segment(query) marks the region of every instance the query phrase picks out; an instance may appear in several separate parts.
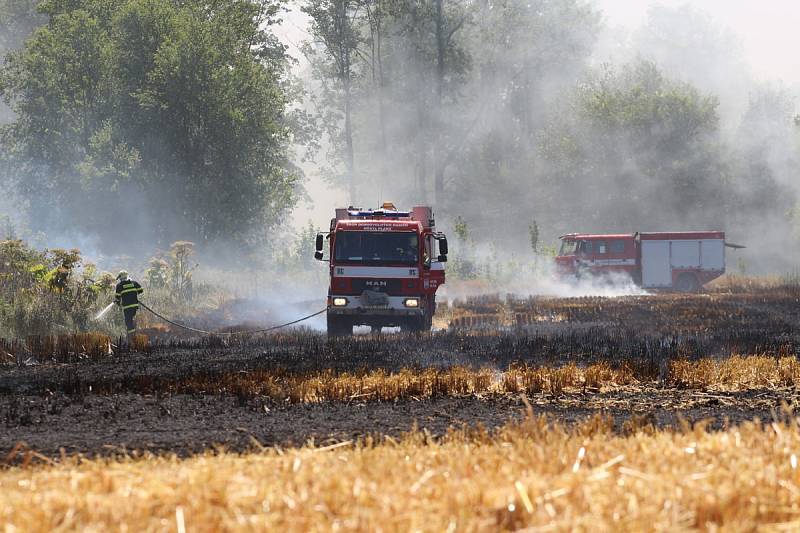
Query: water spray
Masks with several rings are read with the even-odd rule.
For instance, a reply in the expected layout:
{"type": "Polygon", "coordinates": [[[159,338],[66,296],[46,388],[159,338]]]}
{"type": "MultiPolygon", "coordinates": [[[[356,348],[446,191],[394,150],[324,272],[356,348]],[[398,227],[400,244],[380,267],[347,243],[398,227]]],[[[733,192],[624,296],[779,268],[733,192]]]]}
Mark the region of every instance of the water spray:
{"type": "Polygon", "coordinates": [[[100,320],[115,306],[115,302],[113,302],[109,304],[102,310],[96,315],[94,319],[99,321],[100,320]]]}

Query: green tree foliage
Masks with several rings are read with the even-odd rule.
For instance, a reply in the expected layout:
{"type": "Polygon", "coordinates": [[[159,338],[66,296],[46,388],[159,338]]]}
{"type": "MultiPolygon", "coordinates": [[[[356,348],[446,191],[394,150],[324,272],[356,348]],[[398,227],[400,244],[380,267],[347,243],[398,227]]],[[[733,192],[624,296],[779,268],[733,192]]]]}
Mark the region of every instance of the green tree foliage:
{"type": "Polygon", "coordinates": [[[469,232],[469,228],[467,222],[459,215],[454,222],[454,233],[458,240],[459,244],[466,244],[470,236],[469,232]]]}
{"type": "Polygon", "coordinates": [[[726,116],[733,122],[738,119],[740,102],[745,100],[752,86],[749,79],[749,69],[744,57],[741,37],[723,25],[710,14],[688,2],[672,6],[654,3],[649,7],[643,25],[631,37],[632,43],[631,50],[635,56],[655,63],[668,77],[685,81],[698,88],[701,92],[714,94],[720,98],[721,115],[726,116]]]}
{"type": "Polygon", "coordinates": [[[290,244],[274,258],[276,271],[282,274],[296,274],[300,273],[309,274],[318,274],[325,270],[319,268],[319,264],[309,252],[314,246],[316,236],[319,232],[319,228],[316,227],[313,222],[309,220],[306,225],[302,227],[291,235],[287,235],[283,238],[290,244]]]}
{"type": "Polygon", "coordinates": [[[108,274],[98,274],[94,266],[83,261],[80,251],[57,249],[41,251],[34,250],[19,240],[0,241],[0,336],[16,337],[49,334],[55,331],[65,332],[70,330],[85,331],[89,328],[92,311],[111,302],[114,286],[113,277],[108,274]]]}
{"type": "Polygon", "coordinates": [[[588,3],[581,0],[545,0],[523,1],[512,0],[505,2],[477,2],[470,5],[473,10],[470,24],[466,25],[463,43],[473,58],[462,115],[469,118],[453,156],[453,164],[445,181],[449,185],[444,205],[438,207],[446,212],[470,210],[476,238],[512,246],[526,238],[524,224],[514,225],[510,220],[528,220],[534,215],[548,239],[553,237],[555,224],[565,216],[552,194],[563,187],[545,166],[539,147],[542,140],[549,137],[547,130],[551,120],[566,120],[573,112],[569,109],[556,109],[558,102],[585,77],[587,59],[591,53],[600,30],[599,13],[588,3]]]}
{"type": "Polygon", "coordinates": [[[342,161],[345,167],[343,176],[330,176],[335,181],[343,182],[348,190],[351,203],[355,202],[356,187],[355,180],[355,163],[353,141],[353,126],[354,84],[359,72],[358,48],[362,39],[356,27],[362,3],[357,0],[309,0],[303,4],[302,9],[311,19],[311,29],[314,40],[305,47],[306,56],[310,59],[317,78],[322,84],[323,105],[330,108],[323,113],[324,122],[332,147],[331,154],[335,161],[342,161]]]}
{"type": "Polygon", "coordinates": [[[454,276],[458,279],[475,279],[478,275],[478,269],[476,265],[475,242],[471,239],[471,232],[468,223],[461,216],[457,216],[453,225],[453,231],[455,239],[452,253],[446,268],[448,273],[454,276]]]}
{"type": "Polygon", "coordinates": [[[199,265],[192,260],[195,253],[195,244],[187,241],[177,241],[172,243],[168,252],[162,252],[150,259],[148,267],[144,274],[148,289],[161,290],[166,291],[172,302],[186,302],[191,300],[193,296],[193,274],[199,265]]]}
{"type": "MultiPolygon", "coordinates": [[[[36,11],[37,0],[0,0],[0,68],[7,53],[22,46],[25,40],[34,29],[46,21],[45,17],[36,11]]],[[[12,174],[10,170],[9,155],[6,144],[0,136],[0,197],[0,211],[8,211],[19,208],[19,201],[12,194],[12,189],[10,185],[12,174]]],[[[0,126],[13,121],[14,115],[10,108],[0,98],[0,126]]],[[[18,217],[7,217],[7,225],[13,220],[19,222],[18,217]]],[[[0,238],[5,238],[9,235],[0,235],[0,238]]]]}
{"type": "Polygon", "coordinates": [[[539,250],[540,242],[540,232],[538,224],[534,219],[529,226],[529,241],[532,251],[534,255],[538,254],[539,250]]]}
{"type": "Polygon", "coordinates": [[[385,189],[394,193],[403,188],[418,203],[424,202],[433,191],[444,191],[444,171],[453,162],[453,153],[465,125],[453,105],[462,98],[461,92],[470,57],[458,39],[469,17],[463,0],[307,0],[302,7],[311,18],[312,39],[305,48],[320,88],[316,93],[330,147],[328,157],[331,164],[325,175],[332,181],[348,188],[354,203],[381,202],[385,189]]]}
{"type": "Polygon", "coordinates": [[[315,76],[321,83],[320,99],[325,111],[320,114],[331,145],[330,155],[333,165],[327,177],[335,183],[345,184],[352,204],[356,201],[355,155],[353,149],[353,126],[354,84],[360,73],[359,49],[362,39],[357,27],[362,6],[360,0],[309,0],[302,4],[302,9],[311,19],[311,31],[314,39],[304,47],[306,57],[310,60],[315,76]],[[340,162],[344,164],[343,175],[334,170],[340,162]]]}
{"type": "Polygon", "coordinates": [[[764,213],[785,213],[792,208],[792,184],[796,183],[796,170],[800,162],[800,129],[796,123],[794,98],[789,91],[779,86],[762,86],[751,93],[748,105],[738,129],[736,143],[739,148],[737,179],[731,185],[736,188],[738,196],[764,213]]]}
{"type": "Polygon", "coordinates": [[[56,228],[67,220],[80,230],[101,235],[107,245],[126,248],[125,235],[137,230],[163,244],[184,237],[204,243],[224,240],[247,244],[257,243],[293,204],[299,175],[288,156],[292,119],[286,112],[294,92],[288,84],[285,49],[267,29],[276,19],[281,0],[224,0],[210,4],[203,2],[164,2],[156,0],[45,0],[38,6],[48,23],[35,31],[22,49],[9,55],[0,80],[0,91],[19,118],[3,131],[5,143],[11,147],[19,188],[30,199],[32,212],[41,228],[56,228]]]}
{"type": "Polygon", "coordinates": [[[643,225],[667,224],[671,227],[688,226],[703,219],[706,203],[713,195],[719,203],[725,175],[717,137],[717,98],[700,93],[689,85],[669,80],[651,63],[639,62],[617,72],[611,69],[603,70],[580,85],[566,105],[572,113],[562,113],[552,121],[539,147],[556,186],[547,194],[561,204],[574,206],[575,211],[570,218],[570,224],[603,229],[635,230],[643,225]],[[603,210],[596,210],[597,198],[602,198],[603,210]],[[653,205],[660,206],[656,213],[650,209],[653,205]]]}
{"type": "Polygon", "coordinates": [[[0,0],[0,54],[4,55],[8,51],[21,47],[24,41],[34,29],[45,22],[45,18],[35,10],[39,0],[0,0]]]}

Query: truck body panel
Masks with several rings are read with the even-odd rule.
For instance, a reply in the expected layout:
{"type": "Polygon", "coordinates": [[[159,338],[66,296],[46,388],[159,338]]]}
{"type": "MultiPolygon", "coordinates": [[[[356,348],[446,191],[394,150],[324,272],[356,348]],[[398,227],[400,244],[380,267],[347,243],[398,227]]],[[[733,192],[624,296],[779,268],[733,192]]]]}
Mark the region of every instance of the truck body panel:
{"type": "Polygon", "coordinates": [[[658,288],[671,287],[673,282],[672,273],[672,269],[670,265],[670,246],[668,241],[643,241],[641,244],[641,285],[646,288],[658,288]]]}

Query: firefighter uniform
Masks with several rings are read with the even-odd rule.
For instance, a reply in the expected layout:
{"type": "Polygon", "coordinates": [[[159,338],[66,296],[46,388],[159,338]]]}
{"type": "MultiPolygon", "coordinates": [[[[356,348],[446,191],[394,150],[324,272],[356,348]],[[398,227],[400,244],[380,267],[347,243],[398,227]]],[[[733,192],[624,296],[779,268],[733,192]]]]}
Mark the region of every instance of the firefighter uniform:
{"type": "Polygon", "coordinates": [[[132,335],[135,331],[135,316],[138,310],[139,306],[138,296],[144,291],[139,283],[129,278],[127,273],[123,271],[119,273],[115,294],[115,302],[122,308],[128,335],[132,335]]]}

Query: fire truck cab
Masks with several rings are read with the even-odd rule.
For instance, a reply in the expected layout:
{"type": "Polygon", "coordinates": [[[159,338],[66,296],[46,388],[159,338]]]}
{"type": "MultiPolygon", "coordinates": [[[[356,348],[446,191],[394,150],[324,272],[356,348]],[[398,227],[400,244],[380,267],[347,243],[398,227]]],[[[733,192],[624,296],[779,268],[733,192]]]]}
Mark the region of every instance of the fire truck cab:
{"type": "Polygon", "coordinates": [[[622,275],[641,287],[651,289],[670,289],[685,292],[695,292],[705,284],[725,273],[725,248],[742,248],[742,246],[726,243],[724,231],[701,231],[697,232],[664,232],[617,234],[568,234],[560,237],[562,244],[556,260],[557,274],[562,278],[596,278],[613,280],[622,275]]]}
{"type": "Polygon", "coordinates": [[[350,207],[336,209],[336,217],[331,220],[329,233],[317,235],[315,259],[324,260],[324,240],[328,240],[328,260],[330,264],[330,281],[328,293],[327,328],[329,336],[351,335],[354,326],[367,325],[378,331],[383,327],[399,327],[407,331],[429,331],[436,308],[435,295],[437,290],[445,281],[444,264],[447,260],[447,241],[444,234],[436,232],[432,208],[423,206],[415,207],[410,211],[398,211],[392,203],[387,202],[380,208],[375,210],[350,207]]]}
{"type": "Polygon", "coordinates": [[[634,234],[610,234],[606,235],[584,234],[567,234],[561,237],[562,244],[556,262],[559,273],[565,276],[571,275],[576,277],[615,272],[628,274],[631,278],[635,278],[637,262],[637,248],[634,234]]]}

